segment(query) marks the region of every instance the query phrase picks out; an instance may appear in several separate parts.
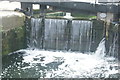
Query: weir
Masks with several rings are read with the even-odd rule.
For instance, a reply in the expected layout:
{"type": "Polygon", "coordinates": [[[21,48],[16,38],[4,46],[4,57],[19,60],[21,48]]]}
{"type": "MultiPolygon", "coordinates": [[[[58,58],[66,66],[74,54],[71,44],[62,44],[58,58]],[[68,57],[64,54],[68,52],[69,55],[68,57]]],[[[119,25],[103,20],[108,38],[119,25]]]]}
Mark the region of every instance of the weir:
{"type": "Polygon", "coordinates": [[[31,48],[35,48],[42,49],[41,45],[42,47],[43,45],[43,49],[47,49],[47,50],[51,49],[56,50],[66,50],[85,52],[90,52],[92,40],[92,21],[78,20],[74,20],[70,21],[72,20],[56,19],[45,19],[45,23],[43,27],[41,24],[42,24],[42,20],[41,18],[37,19],[33,18],[31,20],[31,28],[30,33],[31,31],[30,36],[32,36],[28,39],[30,39],[30,43],[27,45],[31,48]],[[44,41],[42,43],[42,40],[44,37],[44,41]],[[44,27],[45,29],[41,28],[44,27]],[[41,33],[44,32],[44,34],[41,33]]]}
{"type": "MultiPolygon", "coordinates": [[[[61,20],[52,20],[54,19],[49,20],[45,19],[46,15],[47,6],[51,7],[53,10],[57,10],[68,11],[73,13],[78,11],[79,13],[83,13],[87,14],[89,11],[89,14],[97,14],[97,19],[99,20],[103,20],[104,22],[104,30],[102,33],[106,40],[105,46],[107,55],[117,57],[118,51],[116,48],[118,48],[118,44],[117,46],[118,40],[118,33],[112,33],[113,36],[109,35],[110,30],[109,28],[111,24],[111,22],[117,22],[119,18],[119,6],[118,1],[111,2],[107,1],[108,2],[100,1],[94,3],[78,2],[71,1],[70,3],[62,1],[58,3],[59,2],[51,2],[53,3],[47,2],[38,1],[32,2],[28,2],[18,1],[21,2],[21,6],[22,10],[27,16],[34,17],[33,15],[34,12],[32,4],[37,4],[40,6],[39,17],[42,19],[31,19],[31,29],[28,29],[31,31],[28,31],[29,35],[31,35],[28,40],[28,46],[34,48],[43,49],[50,50],[48,49],[57,50],[61,50],[86,52],[90,52],[90,51],[94,52],[97,47],[97,45],[93,50],[92,48],[96,40],[93,39],[95,34],[94,31],[93,26],[91,21],[90,25],[89,22],[83,21],[75,21],[65,20],[65,22],[61,20]],[[75,25],[80,25],[76,29],[75,25]],[[71,6],[66,6],[64,5],[69,5],[67,4],[71,4],[71,6]],[[64,26],[64,28],[60,29],[58,29],[62,27],[60,26],[64,26]],[[90,28],[86,28],[87,25],[90,28]],[[49,24],[49,26],[47,25],[46,27],[46,24],[49,24]],[[84,28],[81,27],[84,26],[84,28]],[[86,4],[86,8],[85,6],[86,4]],[[48,27],[49,29],[48,31],[48,27]],[[33,32],[31,33],[29,32],[33,32]],[[109,37],[109,41],[108,39],[109,37]],[[82,12],[79,12],[80,11],[82,12]],[[53,24],[55,25],[52,25],[53,24]],[[84,24],[86,25],[83,25],[84,24]],[[41,27],[38,27],[39,26],[41,27]],[[62,32],[63,31],[65,32],[62,32]]],[[[98,43],[97,44],[98,46],[98,43]]]]}
{"type": "MultiPolygon", "coordinates": [[[[31,18],[30,24],[28,24],[32,26],[28,29],[29,34],[26,35],[30,36],[27,38],[27,43],[28,48],[35,49],[55,50],[70,51],[78,51],[83,53],[90,52],[95,52],[96,49],[99,44],[100,40],[104,37],[104,25],[102,30],[98,32],[93,25],[95,25],[93,21],[85,20],[74,20],[56,19],[44,19],[44,23],[42,22],[42,18],[31,18]],[[99,35],[102,34],[101,36],[99,35]]],[[[106,37],[105,40],[105,49],[106,49],[104,57],[105,56],[109,56],[118,57],[118,34],[117,30],[118,26],[116,25],[114,25],[110,27],[114,29],[109,30],[110,35],[109,33],[108,40],[106,37]],[[114,30],[116,31],[113,31],[114,30]]]]}
{"type": "Polygon", "coordinates": [[[103,21],[92,20],[92,19],[87,20],[57,19],[47,19],[45,13],[46,5],[41,5],[41,9],[39,18],[34,18],[32,8],[32,4],[34,3],[26,3],[22,2],[23,8],[29,10],[23,13],[27,14],[26,15],[26,19],[25,23],[26,31],[27,49],[23,49],[9,54],[10,55],[3,56],[3,66],[2,77],[5,78],[113,78],[118,79],[120,75],[118,71],[119,69],[120,71],[120,66],[118,65],[119,61],[119,42],[119,23],[110,22],[108,27],[108,23],[110,20],[107,23],[107,17],[106,17],[102,14],[103,21]],[[29,4],[27,5],[24,4],[29,4]]]}
{"type": "Polygon", "coordinates": [[[117,33],[113,33],[113,35],[117,35],[110,38],[111,42],[110,45],[109,53],[106,52],[106,48],[105,46],[106,40],[104,37],[97,45],[95,52],[91,52],[91,47],[96,38],[92,38],[95,37],[95,32],[93,29],[93,23],[92,21],[82,20],[72,20],[72,21],[61,19],[45,19],[44,23],[45,23],[43,27],[42,19],[40,18],[32,18],[30,21],[31,26],[30,26],[29,30],[27,27],[29,34],[27,39],[28,41],[28,49],[20,50],[10,54],[8,56],[4,57],[3,58],[3,68],[2,77],[5,78],[77,78],[99,78],[111,78],[118,79],[119,75],[120,75],[118,71],[119,67],[117,59],[115,58],[117,55],[116,51],[117,43],[117,39],[118,35],[115,34],[117,33]],[[8,74],[8,73],[12,73],[13,74],[8,74]]]}
{"type": "MultiPolygon", "coordinates": [[[[104,27],[98,30],[95,29],[95,22],[91,20],[76,20],[56,19],[35,18],[30,18],[29,20],[27,17],[26,26],[27,44],[28,48],[26,49],[17,51],[3,57],[3,69],[2,74],[1,74],[3,78],[77,78],[113,78],[118,79],[119,75],[120,75],[118,71],[119,69],[118,61],[117,59],[118,55],[117,51],[118,43],[118,32],[116,31],[119,25],[114,25],[111,27],[116,29],[109,30],[111,33],[107,41],[107,39],[103,37],[104,27]],[[108,52],[106,49],[106,44],[109,44],[108,48],[108,52]],[[94,47],[95,49],[92,48],[94,47]]],[[[101,26],[96,22],[98,26],[97,27],[101,26]]]]}

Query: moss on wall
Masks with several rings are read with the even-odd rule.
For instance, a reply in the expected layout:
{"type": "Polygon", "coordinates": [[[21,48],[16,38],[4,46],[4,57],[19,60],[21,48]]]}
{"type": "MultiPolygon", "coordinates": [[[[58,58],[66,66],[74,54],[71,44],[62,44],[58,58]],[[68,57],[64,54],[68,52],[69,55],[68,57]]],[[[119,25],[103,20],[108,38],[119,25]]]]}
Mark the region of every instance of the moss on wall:
{"type": "Polygon", "coordinates": [[[2,34],[2,54],[5,55],[10,53],[11,52],[21,49],[26,48],[26,42],[25,38],[26,40],[25,33],[25,27],[23,26],[21,27],[17,27],[8,31],[3,31],[2,34]]]}

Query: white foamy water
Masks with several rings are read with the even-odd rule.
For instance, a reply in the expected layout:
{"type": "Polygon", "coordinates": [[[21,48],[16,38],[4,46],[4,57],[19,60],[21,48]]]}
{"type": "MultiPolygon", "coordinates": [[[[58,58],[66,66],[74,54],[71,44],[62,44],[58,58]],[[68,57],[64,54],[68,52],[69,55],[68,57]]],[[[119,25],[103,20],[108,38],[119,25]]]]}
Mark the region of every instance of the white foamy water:
{"type": "Polygon", "coordinates": [[[58,78],[62,77],[67,78],[88,78],[92,77],[95,78],[104,77],[108,78],[110,74],[114,74],[118,73],[118,70],[116,70],[113,68],[112,70],[109,68],[115,65],[117,65],[117,61],[115,64],[115,62],[113,63],[109,62],[110,60],[114,61],[116,59],[112,58],[100,58],[95,55],[91,55],[85,54],[74,52],[67,52],[55,51],[57,52],[52,51],[36,50],[24,50],[26,53],[23,58],[24,59],[23,62],[28,63],[32,66],[24,67],[21,69],[31,69],[29,68],[34,67],[33,64],[42,64],[42,66],[47,67],[47,64],[54,63],[52,62],[61,63],[63,64],[58,65],[57,69],[55,70],[51,68],[51,70],[45,70],[46,76],[46,78],[58,78]],[[44,60],[43,61],[37,60],[33,60],[36,59],[40,59],[40,57],[44,57],[44,60]]]}
{"type": "Polygon", "coordinates": [[[120,65],[119,67],[118,63],[117,59],[116,59],[112,57],[105,57],[105,39],[102,39],[96,51],[92,53],[91,52],[87,53],[74,52],[68,51],[55,51],[49,50],[51,51],[46,50],[42,50],[34,49],[35,50],[30,49],[20,50],[13,54],[10,54],[11,56],[13,55],[13,57],[12,58],[16,60],[15,62],[11,59],[13,62],[13,64],[5,68],[2,74],[5,78],[7,76],[13,78],[50,78],[118,78],[119,75],[118,70],[120,70],[120,65]],[[17,55],[17,57],[14,56],[17,55]],[[24,54],[21,54],[22,53],[24,54]],[[10,73],[12,74],[9,74],[10,73]]]}
{"type": "Polygon", "coordinates": [[[105,38],[103,38],[99,44],[96,51],[95,50],[95,55],[100,57],[104,57],[106,55],[105,42],[105,38]]]}

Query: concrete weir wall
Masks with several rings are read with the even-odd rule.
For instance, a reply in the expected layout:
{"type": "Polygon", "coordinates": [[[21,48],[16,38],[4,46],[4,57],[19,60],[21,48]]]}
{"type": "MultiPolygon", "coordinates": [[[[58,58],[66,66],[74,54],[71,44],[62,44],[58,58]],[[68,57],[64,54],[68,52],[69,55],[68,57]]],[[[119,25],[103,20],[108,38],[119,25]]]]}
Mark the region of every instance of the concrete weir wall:
{"type": "Polygon", "coordinates": [[[24,14],[18,12],[10,11],[0,11],[0,24],[1,22],[0,26],[0,30],[2,33],[2,53],[3,55],[8,54],[11,52],[21,49],[25,48],[25,28],[24,24],[25,18],[24,14]]]}

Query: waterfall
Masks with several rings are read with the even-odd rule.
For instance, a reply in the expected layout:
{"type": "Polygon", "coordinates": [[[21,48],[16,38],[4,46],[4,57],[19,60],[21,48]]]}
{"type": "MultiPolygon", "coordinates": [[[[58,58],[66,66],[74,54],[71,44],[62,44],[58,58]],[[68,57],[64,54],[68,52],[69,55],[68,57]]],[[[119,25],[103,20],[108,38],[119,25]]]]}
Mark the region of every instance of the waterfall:
{"type": "Polygon", "coordinates": [[[67,20],[55,19],[45,19],[45,47],[46,49],[50,49],[59,50],[57,49],[62,50],[64,50],[65,43],[64,39],[65,41],[64,36],[65,28],[67,25],[67,20]]]}
{"type": "Polygon", "coordinates": [[[95,52],[95,55],[100,57],[104,57],[106,54],[105,42],[105,38],[103,38],[99,44],[95,52]]]}
{"type": "Polygon", "coordinates": [[[72,33],[72,49],[78,49],[79,51],[86,52],[90,52],[91,43],[92,35],[92,22],[90,21],[77,20],[73,20],[75,21],[72,21],[72,28],[73,26],[72,33]]]}
{"type": "Polygon", "coordinates": [[[90,52],[91,47],[92,31],[92,23],[91,21],[79,20],[75,20],[69,21],[71,20],[57,19],[45,19],[44,24],[44,26],[40,25],[42,24],[42,19],[38,18],[39,19],[32,18],[31,21],[30,42],[29,44],[30,48],[36,48],[41,49],[41,46],[43,45],[44,47],[44,49],[51,50],[51,49],[54,50],[68,50],[75,51],[86,52],[90,52]],[[40,43],[42,42],[42,38],[44,38],[44,40],[43,44],[40,43]],[[44,27],[44,31],[42,29],[42,27],[44,27]],[[44,33],[44,35],[42,34],[42,30],[44,33]],[[41,36],[45,36],[43,37],[41,36]]]}
{"type": "Polygon", "coordinates": [[[41,25],[40,26],[42,19],[36,19],[32,18],[31,21],[31,25],[30,38],[30,43],[29,44],[30,48],[38,48],[40,45],[40,37],[41,33],[40,35],[41,25]]]}

